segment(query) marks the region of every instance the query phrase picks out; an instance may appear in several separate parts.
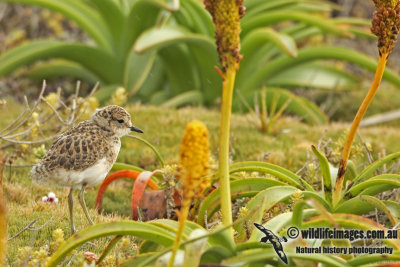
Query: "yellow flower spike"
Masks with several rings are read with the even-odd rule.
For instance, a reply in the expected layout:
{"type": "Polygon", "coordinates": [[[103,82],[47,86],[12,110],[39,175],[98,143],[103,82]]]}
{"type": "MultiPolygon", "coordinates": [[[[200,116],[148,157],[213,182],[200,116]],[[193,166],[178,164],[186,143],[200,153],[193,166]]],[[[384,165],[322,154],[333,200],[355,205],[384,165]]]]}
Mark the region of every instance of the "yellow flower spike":
{"type": "Polygon", "coordinates": [[[215,27],[215,36],[218,52],[222,66],[222,71],[225,73],[228,68],[232,66],[236,69],[242,57],[239,53],[240,47],[240,19],[244,14],[246,8],[242,5],[244,0],[204,0],[205,6],[212,16],[215,27]]]}
{"type": "Polygon", "coordinates": [[[181,239],[188,214],[193,197],[200,196],[203,190],[209,183],[209,179],[206,177],[209,171],[209,137],[208,130],[202,122],[196,120],[187,124],[181,144],[181,149],[179,165],[179,173],[178,178],[183,188],[183,197],[181,209],[179,215],[179,225],[170,260],[168,266],[172,267],[175,259],[175,256],[179,248],[181,239]]]}
{"type": "Polygon", "coordinates": [[[209,144],[208,131],[205,125],[199,121],[191,121],[186,127],[181,145],[180,161],[179,164],[180,172],[178,177],[183,186],[184,191],[184,195],[193,192],[198,196],[201,192],[200,188],[201,184],[208,182],[203,178],[208,174],[209,168],[208,164],[209,162],[209,144]]]}
{"type": "MultiPolygon", "coordinates": [[[[240,18],[244,16],[245,8],[243,5],[243,0],[204,0],[205,6],[211,15],[215,26],[215,38],[220,61],[222,66],[222,71],[219,72],[223,79],[222,88],[222,98],[219,143],[219,175],[221,194],[221,205],[222,221],[225,226],[232,225],[232,207],[229,180],[229,149],[230,127],[232,100],[236,74],[242,57],[240,54],[240,34],[241,30],[240,23],[240,18]]],[[[229,235],[233,238],[233,230],[229,229],[229,235]]]]}
{"type": "Polygon", "coordinates": [[[396,0],[373,0],[376,7],[376,10],[373,15],[371,31],[378,37],[378,48],[381,56],[384,54],[389,55],[392,51],[396,42],[400,27],[400,1],[396,0]]]}

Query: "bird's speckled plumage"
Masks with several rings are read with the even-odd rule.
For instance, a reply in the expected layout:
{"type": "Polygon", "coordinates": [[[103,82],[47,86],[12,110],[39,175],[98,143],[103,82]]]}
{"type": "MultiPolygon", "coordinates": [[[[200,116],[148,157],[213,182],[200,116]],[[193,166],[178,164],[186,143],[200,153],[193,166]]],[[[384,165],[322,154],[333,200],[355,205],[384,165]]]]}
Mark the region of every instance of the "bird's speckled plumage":
{"type": "Polygon", "coordinates": [[[102,181],[113,165],[118,155],[121,145],[120,138],[130,132],[132,127],[131,118],[127,111],[119,106],[111,105],[98,110],[93,114],[90,120],[82,122],[59,136],[39,163],[32,168],[31,172],[31,176],[33,180],[39,183],[52,183],[61,186],[76,188],[81,188],[82,186],[93,185],[102,181]]]}

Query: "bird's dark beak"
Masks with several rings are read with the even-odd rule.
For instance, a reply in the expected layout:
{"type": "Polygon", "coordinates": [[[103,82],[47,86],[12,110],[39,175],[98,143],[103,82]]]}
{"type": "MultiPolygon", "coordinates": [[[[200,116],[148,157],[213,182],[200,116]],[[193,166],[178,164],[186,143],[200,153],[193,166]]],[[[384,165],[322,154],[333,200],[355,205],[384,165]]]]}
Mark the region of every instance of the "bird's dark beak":
{"type": "Polygon", "coordinates": [[[134,126],[131,126],[130,129],[131,131],[140,132],[138,133],[142,133],[144,132],[140,129],[134,126]]]}

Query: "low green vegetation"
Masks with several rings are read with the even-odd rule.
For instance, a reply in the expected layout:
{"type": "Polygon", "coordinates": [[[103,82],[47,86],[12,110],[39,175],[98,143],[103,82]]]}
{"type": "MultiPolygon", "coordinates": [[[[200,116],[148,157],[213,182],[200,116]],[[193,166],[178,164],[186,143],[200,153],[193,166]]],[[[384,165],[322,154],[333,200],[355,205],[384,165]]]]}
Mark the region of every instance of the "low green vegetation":
{"type": "MultiPolygon", "coordinates": [[[[346,124],[338,123],[321,126],[309,126],[290,117],[282,117],[277,124],[279,130],[276,135],[267,135],[263,133],[252,124],[245,115],[233,114],[232,118],[231,145],[232,143],[231,158],[236,162],[246,160],[259,160],[276,164],[296,172],[302,167],[312,162],[311,145],[320,142],[325,142],[330,145],[325,148],[331,151],[331,160],[337,160],[340,156],[339,152],[345,137],[343,133],[346,129],[346,124]]],[[[67,206],[67,192],[63,189],[51,187],[42,187],[32,183],[28,176],[29,168],[11,168],[5,167],[3,180],[4,190],[8,205],[9,237],[14,236],[36,218],[35,228],[49,222],[39,231],[26,231],[18,237],[8,242],[8,259],[7,263],[13,266],[19,257],[18,250],[25,246],[30,246],[35,250],[49,243],[52,238],[52,234],[55,229],[62,229],[66,238],[70,235],[67,206]],[[53,190],[59,199],[59,204],[42,203],[40,199],[53,190]]],[[[208,110],[201,108],[186,108],[178,110],[157,108],[152,106],[131,105],[126,108],[132,115],[134,123],[145,131],[143,137],[157,147],[168,164],[176,163],[178,159],[181,139],[186,123],[194,119],[202,120],[209,129],[210,133],[218,132],[219,115],[217,111],[208,110]]],[[[130,195],[133,182],[129,180],[112,183],[105,194],[103,204],[104,215],[97,215],[94,206],[97,191],[95,187],[87,189],[86,199],[90,210],[90,214],[96,223],[129,219],[131,214],[130,205],[130,195]]],[[[400,135],[396,127],[385,126],[361,129],[362,138],[372,150],[372,155],[376,157],[400,151],[400,145],[397,141],[400,135]]],[[[123,146],[117,161],[143,167],[149,171],[161,167],[152,152],[146,146],[139,142],[125,137],[122,141],[123,146]]],[[[361,170],[367,159],[365,151],[360,142],[356,140],[355,156],[352,158],[361,170]]],[[[77,207],[75,217],[78,230],[87,227],[87,222],[82,210],[77,207]]],[[[97,246],[86,245],[86,249],[99,254],[108,240],[104,238],[94,242],[97,246]]],[[[14,104],[9,100],[10,105],[2,106],[2,113],[5,109],[16,116],[23,106],[14,104]]],[[[210,134],[210,149],[212,156],[216,157],[217,138],[216,134],[210,134]]],[[[318,176],[305,177],[312,183],[317,183],[318,176]]],[[[130,248],[129,255],[136,253],[134,249],[130,248]]],[[[6,125],[7,121],[1,121],[1,126],[6,125]]],[[[19,164],[20,159],[16,159],[15,164],[19,164]]],[[[3,153],[8,154],[6,149],[3,153]]]]}

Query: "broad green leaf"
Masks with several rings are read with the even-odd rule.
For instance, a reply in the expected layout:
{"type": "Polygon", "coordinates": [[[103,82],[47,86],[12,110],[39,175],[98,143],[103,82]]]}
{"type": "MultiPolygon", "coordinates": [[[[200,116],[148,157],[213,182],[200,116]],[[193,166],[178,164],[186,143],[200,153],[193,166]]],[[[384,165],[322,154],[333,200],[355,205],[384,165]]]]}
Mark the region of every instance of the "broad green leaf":
{"type": "Polygon", "coordinates": [[[200,82],[199,72],[193,58],[191,57],[189,52],[186,47],[176,46],[171,46],[161,49],[158,53],[162,61],[166,74],[170,88],[168,100],[172,97],[179,95],[187,91],[200,90],[201,86],[200,82]]]}
{"type": "MultiPolygon", "coordinates": [[[[272,208],[278,203],[283,202],[287,200],[292,196],[296,194],[301,196],[301,190],[294,187],[288,186],[274,186],[264,190],[260,192],[252,198],[250,200],[247,204],[246,207],[249,213],[255,211],[253,215],[249,219],[250,221],[260,223],[266,211],[272,208]]],[[[249,240],[254,241],[255,236],[255,231],[253,231],[249,240]]]]}
{"type": "MultiPolygon", "coordinates": [[[[339,206],[335,209],[335,213],[349,213],[358,215],[362,215],[374,210],[377,209],[381,211],[387,215],[393,227],[396,225],[398,221],[387,207],[383,201],[375,197],[366,195],[361,195],[346,201],[339,206]]],[[[400,211],[400,210],[397,210],[397,215],[400,211]]]]}
{"type": "Polygon", "coordinates": [[[140,254],[127,259],[118,266],[123,267],[129,267],[136,266],[134,267],[143,266],[143,263],[148,265],[149,266],[155,263],[156,259],[164,254],[163,252],[157,252],[153,253],[142,253],[140,254]],[[153,261],[149,261],[149,258],[153,259],[151,260],[153,261]]]}
{"type": "Polygon", "coordinates": [[[95,75],[102,78],[107,83],[117,82],[122,80],[122,67],[109,53],[102,49],[81,44],[67,43],[58,41],[42,40],[38,40],[36,41],[28,42],[22,45],[7,51],[0,56],[0,76],[4,76],[17,69],[32,63],[36,61],[51,58],[60,58],[72,61],[78,63],[89,70],[95,75]]]}
{"type": "Polygon", "coordinates": [[[92,83],[98,82],[102,80],[95,75],[86,68],[82,67],[80,64],[73,62],[65,60],[52,60],[48,62],[44,62],[34,66],[27,71],[26,76],[32,79],[40,81],[44,79],[48,80],[49,79],[64,77],[72,77],[86,81],[92,83]]]}
{"type": "MultiPolygon", "coordinates": [[[[271,248],[265,249],[257,249],[246,251],[246,253],[240,254],[231,258],[225,260],[221,263],[225,266],[254,266],[251,264],[270,264],[273,266],[280,266],[279,264],[281,263],[271,244],[271,248]]],[[[291,259],[298,260],[304,260],[316,263],[320,263],[327,266],[334,267],[350,267],[351,265],[347,264],[346,261],[340,258],[325,254],[299,254],[294,251],[284,248],[285,252],[290,263],[291,259]]]]}
{"type": "Polygon", "coordinates": [[[394,174],[384,174],[375,176],[367,180],[354,185],[345,191],[344,195],[344,199],[348,199],[360,194],[367,195],[375,195],[384,191],[391,190],[400,187],[400,175],[394,174]]]}
{"type": "Polygon", "coordinates": [[[106,24],[109,32],[111,33],[112,37],[114,52],[116,54],[123,52],[121,48],[121,40],[126,20],[124,13],[116,2],[111,0],[100,0],[102,1],[94,0],[89,0],[96,8],[98,12],[106,24]]]}
{"type": "MultiPolygon", "coordinates": [[[[354,181],[354,180],[358,175],[358,173],[355,164],[354,165],[353,161],[349,160],[347,164],[347,170],[346,170],[344,183],[346,184],[346,181],[354,181]]],[[[336,173],[337,175],[337,172],[336,173]]]]}
{"type": "Polygon", "coordinates": [[[161,90],[156,92],[151,96],[150,100],[150,104],[153,105],[157,106],[160,105],[165,102],[172,97],[172,94],[166,90],[161,90]]]}
{"type": "Polygon", "coordinates": [[[320,204],[326,209],[329,211],[331,211],[332,208],[331,203],[330,203],[325,199],[319,193],[310,191],[303,191],[302,196],[301,194],[300,198],[307,199],[312,199],[316,201],[320,204]]]}
{"type": "Polygon", "coordinates": [[[160,245],[156,242],[155,242],[148,240],[144,240],[140,245],[138,252],[138,254],[150,253],[155,252],[162,250],[163,246],[160,245]]]}
{"type": "Polygon", "coordinates": [[[121,43],[123,47],[121,50],[126,52],[121,54],[129,54],[135,41],[137,40],[138,36],[151,27],[155,26],[158,20],[159,15],[163,11],[173,11],[166,3],[165,1],[155,0],[135,0],[132,4],[129,10],[122,35],[122,39],[121,43]]]}
{"type": "Polygon", "coordinates": [[[212,263],[218,264],[222,261],[221,260],[228,258],[232,256],[232,253],[227,249],[223,247],[219,246],[215,246],[206,250],[203,254],[201,260],[201,264],[214,264],[212,263]]]}
{"type": "MultiPolygon", "coordinates": [[[[262,67],[251,76],[247,80],[242,86],[240,90],[244,92],[250,92],[255,89],[256,89],[265,81],[267,81],[282,71],[287,70],[292,67],[319,59],[334,59],[341,60],[358,65],[374,73],[377,65],[376,61],[357,51],[341,47],[327,46],[321,46],[319,47],[310,47],[299,50],[299,54],[295,59],[288,56],[282,56],[273,60],[266,65],[262,67]]],[[[392,71],[386,69],[383,78],[388,81],[397,86],[400,87],[400,77],[392,71]]]]}
{"type": "Polygon", "coordinates": [[[58,248],[56,251],[47,262],[46,266],[56,266],[68,253],[72,252],[72,250],[86,242],[100,237],[114,235],[132,235],[141,238],[151,240],[165,246],[171,246],[175,238],[173,235],[159,227],[146,223],[131,221],[118,221],[120,222],[103,223],[97,224],[84,229],[73,235],[62,244],[58,248]]]}
{"type": "Polygon", "coordinates": [[[267,42],[271,42],[281,49],[285,53],[292,57],[297,57],[297,46],[295,42],[291,36],[278,32],[271,28],[257,28],[246,35],[243,39],[241,48],[241,52],[246,55],[257,49],[261,45],[267,42]]]}
{"type": "Polygon", "coordinates": [[[325,197],[326,200],[330,203],[332,203],[332,186],[333,182],[331,176],[329,165],[329,163],[326,157],[313,145],[312,144],[312,149],[313,153],[317,156],[319,162],[322,175],[322,187],[325,197]]]}
{"type": "Polygon", "coordinates": [[[398,152],[386,156],[383,158],[376,161],[370,165],[359,174],[354,180],[354,184],[356,184],[366,179],[372,175],[376,170],[382,166],[391,162],[396,159],[400,158],[400,152],[398,152]]]}
{"type": "MultiPolygon", "coordinates": [[[[334,217],[336,224],[342,227],[349,229],[372,230],[382,230],[386,231],[388,229],[383,226],[370,219],[360,216],[352,214],[340,213],[335,213],[334,217]]],[[[323,217],[321,216],[316,216],[303,223],[303,229],[319,227],[332,227],[332,224],[323,217]]],[[[400,250],[400,239],[383,239],[381,240],[396,250],[400,250]]]]}
{"type": "MultiPolygon", "coordinates": [[[[249,197],[254,196],[260,191],[272,186],[283,185],[285,184],[279,181],[266,178],[247,178],[230,182],[231,198],[233,200],[238,198],[249,197]]],[[[198,212],[197,219],[197,224],[204,226],[205,224],[205,216],[207,213],[207,219],[211,218],[214,213],[219,209],[220,205],[220,188],[217,188],[212,192],[202,201],[198,212]]]]}
{"type": "MultiPolygon", "coordinates": [[[[282,232],[284,231],[283,230],[293,225],[292,219],[294,215],[293,215],[292,211],[287,213],[283,213],[278,215],[270,220],[265,224],[263,226],[272,231],[281,235],[287,234],[282,232]]],[[[304,221],[305,220],[311,217],[318,215],[317,211],[313,209],[303,209],[301,215],[304,221]]],[[[259,231],[253,231],[253,233],[255,233],[253,240],[260,240],[264,234],[259,231]]]]}
{"type": "Polygon", "coordinates": [[[82,1],[66,0],[61,1],[47,0],[0,0],[0,2],[19,3],[25,4],[36,5],[48,9],[56,11],[62,14],[68,18],[75,22],[95,40],[98,44],[100,46],[108,50],[109,51],[113,51],[112,44],[112,38],[107,26],[100,16],[96,12],[93,8],[86,4],[82,1]]]}
{"type": "Polygon", "coordinates": [[[383,202],[387,208],[395,218],[397,218],[398,221],[400,218],[400,204],[394,201],[388,200],[384,200],[383,202]]]}
{"type": "Polygon", "coordinates": [[[209,106],[215,105],[215,100],[219,98],[221,94],[222,79],[214,67],[219,65],[216,46],[205,45],[201,43],[188,43],[189,54],[193,57],[195,61],[198,66],[198,71],[201,84],[201,89],[203,96],[203,103],[209,106]]]}
{"type": "Polygon", "coordinates": [[[156,58],[156,54],[153,52],[138,54],[132,50],[128,57],[125,68],[124,81],[125,87],[129,93],[129,97],[137,93],[143,85],[146,80],[149,76],[156,58]]]}
{"type": "Polygon", "coordinates": [[[248,19],[242,23],[242,36],[244,36],[254,29],[259,27],[268,26],[283,21],[292,20],[319,28],[325,32],[330,33],[336,34],[342,36],[349,37],[352,35],[344,29],[334,24],[327,19],[322,16],[312,14],[305,12],[298,12],[294,11],[290,12],[286,11],[271,11],[252,17],[248,19]]]}
{"type": "Polygon", "coordinates": [[[355,267],[362,266],[379,266],[385,266],[385,264],[389,264],[393,261],[393,264],[397,264],[400,260],[400,252],[398,251],[393,251],[393,255],[382,254],[384,255],[379,255],[375,254],[371,255],[363,254],[365,255],[360,255],[351,260],[348,261],[348,264],[355,267]]]}
{"type": "Polygon", "coordinates": [[[243,171],[258,172],[270,174],[281,180],[290,184],[303,190],[306,189],[310,191],[314,191],[314,189],[303,179],[297,175],[290,171],[286,169],[276,165],[270,163],[266,163],[257,161],[247,161],[235,163],[230,166],[230,174],[243,171]]]}
{"type": "Polygon", "coordinates": [[[209,13],[199,2],[200,1],[192,0],[184,0],[186,1],[182,1],[182,5],[181,10],[184,9],[192,22],[190,28],[192,32],[205,34],[207,36],[212,36],[212,35],[214,31],[214,27],[212,23],[211,15],[209,13]]]}
{"type": "Polygon", "coordinates": [[[251,8],[252,6],[247,3],[246,4],[246,12],[245,16],[243,20],[249,19],[255,15],[268,11],[275,10],[281,10],[291,6],[295,4],[299,3],[299,0],[283,0],[279,1],[263,1],[258,3],[256,7],[251,8]]]}
{"type": "Polygon", "coordinates": [[[190,104],[194,104],[201,105],[203,102],[203,95],[200,91],[194,90],[190,91],[188,91],[175,96],[163,103],[162,103],[161,107],[168,108],[176,108],[185,105],[190,104]]]}
{"type": "Polygon", "coordinates": [[[294,205],[293,210],[292,223],[296,226],[301,226],[303,219],[303,213],[306,207],[312,207],[315,212],[319,214],[323,213],[332,212],[332,208],[330,204],[326,202],[326,200],[322,198],[322,197],[315,193],[307,191],[305,191],[302,196],[302,200],[298,201],[295,201],[296,204],[294,205]],[[309,200],[309,201],[305,201],[305,200],[309,200]]]}
{"type": "Polygon", "coordinates": [[[284,70],[265,82],[267,86],[282,86],[288,88],[297,88],[302,87],[332,90],[333,89],[348,89],[353,88],[359,84],[360,80],[346,70],[341,70],[329,65],[312,62],[313,63],[308,63],[284,70]]]}
{"type": "Polygon", "coordinates": [[[136,101],[142,101],[148,103],[154,94],[161,91],[164,91],[167,83],[163,66],[161,59],[157,56],[152,66],[152,67],[145,80],[139,89],[139,91],[135,93],[134,91],[129,92],[128,95],[130,97],[129,101],[135,102],[136,101]]]}
{"type": "Polygon", "coordinates": [[[152,49],[158,49],[172,44],[197,42],[208,46],[215,47],[212,39],[200,34],[194,34],[181,27],[173,26],[166,26],[162,27],[154,27],[148,30],[141,34],[137,40],[134,45],[134,49],[138,54],[143,53],[152,49]]]}

